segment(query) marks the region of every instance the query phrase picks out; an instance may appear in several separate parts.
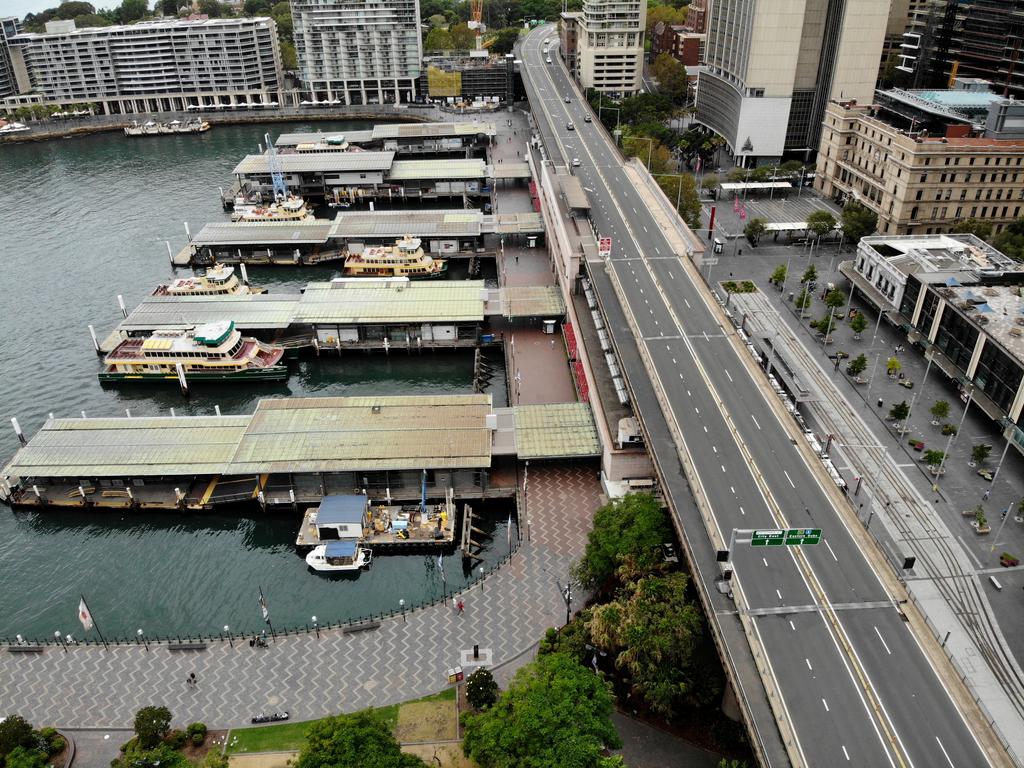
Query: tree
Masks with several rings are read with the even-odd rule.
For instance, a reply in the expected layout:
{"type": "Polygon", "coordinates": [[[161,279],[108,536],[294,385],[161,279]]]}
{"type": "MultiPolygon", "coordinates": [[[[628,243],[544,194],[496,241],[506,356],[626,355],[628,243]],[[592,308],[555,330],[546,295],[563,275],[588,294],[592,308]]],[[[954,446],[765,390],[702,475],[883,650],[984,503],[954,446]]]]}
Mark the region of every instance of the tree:
{"type": "Polygon", "coordinates": [[[841,289],[833,289],[826,294],[825,299],[826,306],[833,310],[837,309],[845,304],[847,300],[846,294],[841,289]]]}
{"type": "Polygon", "coordinates": [[[442,14],[434,14],[429,17],[426,22],[430,29],[441,28],[447,26],[447,18],[442,14]]]}
{"type": "Polygon", "coordinates": [[[630,557],[640,566],[652,570],[662,561],[661,544],[671,540],[671,531],[667,515],[653,495],[644,493],[632,493],[611,501],[596,512],[584,555],[574,569],[574,575],[585,588],[596,588],[608,582],[625,558],[630,557]]]}
{"type": "Polygon", "coordinates": [[[993,241],[994,246],[1008,256],[1018,261],[1024,261],[1024,216],[1008,224],[1004,230],[995,236],[993,241]]]}
{"type": "Polygon", "coordinates": [[[886,368],[888,375],[892,376],[898,373],[901,369],[901,364],[898,358],[894,357],[890,357],[887,361],[886,368]]]}
{"type": "Polygon", "coordinates": [[[337,768],[341,766],[359,766],[363,768],[421,768],[426,765],[419,757],[403,752],[385,720],[379,715],[370,710],[364,710],[356,713],[326,718],[312,723],[307,732],[306,742],[299,755],[292,764],[296,768],[337,768]]]}
{"type": "Polygon", "coordinates": [[[118,10],[118,17],[121,22],[125,24],[143,19],[148,13],[148,4],[147,0],[123,0],[118,10]]]}
{"type": "Polygon", "coordinates": [[[476,44],[476,32],[469,28],[468,24],[464,23],[460,23],[450,28],[449,33],[451,36],[454,48],[458,50],[470,50],[475,48],[476,44]]]}
{"type": "Polygon", "coordinates": [[[503,54],[512,53],[514,46],[520,35],[520,29],[515,27],[499,30],[488,49],[493,53],[498,54],[503,54]]]}
{"type": "Polygon", "coordinates": [[[111,762],[111,768],[156,768],[194,768],[191,762],[186,758],[184,754],[166,743],[160,743],[152,749],[142,749],[137,742],[129,742],[123,754],[111,762]]]}
{"type": "Polygon", "coordinates": [[[667,25],[679,25],[685,22],[687,15],[687,8],[675,9],[670,5],[658,5],[647,9],[646,30],[647,40],[652,38],[654,28],[658,22],[663,22],[667,25]]]}
{"type": "Polygon", "coordinates": [[[944,451],[931,449],[924,452],[923,458],[926,464],[930,467],[936,467],[944,461],[945,455],[944,451]]]}
{"type": "Polygon", "coordinates": [[[297,56],[294,43],[281,39],[280,44],[281,62],[283,70],[293,70],[297,69],[297,56]]]}
{"type": "Polygon", "coordinates": [[[28,749],[19,745],[9,752],[4,759],[5,768],[44,768],[47,764],[46,755],[37,749],[28,749]]]}
{"type": "Polygon", "coordinates": [[[819,239],[823,236],[833,232],[836,226],[836,218],[828,211],[822,210],[818,210],[811,213],[807,216],[808,229],[819,239]]]}
{"type": "Polygon", "coordinates": [[[760,238],[767,230],[767,220],[760,217],[755,217],[748,221],[744,228],[744,234],[753,247],[755,248],[760,238]]]}
{"type": "Polygon", "coordinates": [[[220,0],[199,0],[198,5],[200,13],[206,14],[213,18],[229,17],[233,15],[231,7],[227,3],[220,0]]]}
{"type": "Polygon", "coordinates": [[[436,28],[429,31],[424,43],[424,49],[428,51],[435,51],[452,50],[454,46],[451,34],[445,29],[436,28]]]}
{"type": "Polygon", "coordinates": [[[270,13],[276,24],[281,42],[293,43],[293,23],[289,1],[285,0],[283,2],[279,2],[272,6],[270,13]]]}
{"type": "Polygon", "coordinates": [[[905,400],[892,406],[889,412],[889,418],[898,423],[904,421],[909,416],[910,410],[909,404],[905,400]]]}
{"type": "Polygon", "coordinates": [[[5,717],[0,723],[0,758],[8,754],[16,748],[21,747],[29,749],[34,748],[37,742],[32,726],[26,719],[19,715],[13,714],[5,717]]]}
{"type": "Polygon", "coordinates": [[[858,376],[866,370],[867,366],[867,360],[865,354],[861,353],[856,357],[851,359],[846,369],[847,376],[858,376]]]}
{"type": "Polygon", "coordinates": [[[140,747],[144,749],[151,749],[157,746],[169,731],[172,717],[170,712],[165,706],[149,706],[141,709],[136,713],[134,721],[134,729],[140,747]]]}
{"type": "Polygon", "coordinates": [[[991,223],[975,218],[967,218],[956,223],[951,231],[955,233],[966,233],[973,234],[983,240],[987,240],[991,237],[993,227],[991,223]]]}
{"type": "Polygon", "coordinates": [[[569,768],[604,768],[617,764],[601,755],[605,747],[617,748],[621,744],[611,719],[613,700],[608,684],[592,672],[564,654],[557,653],[541,656],[518,671],[506,691],[499,696],[495,705],[481,713],[465,717],[463,752],[482,768],[547,768],[551,766],[565,766],[569,768]]]}
{"type": "Polygon", "coordinates": [[[862,312],[857,312],[850,321],[850,326],[856,337],[859,337],[867,327],[867,318],[862,312]]]}
{"type": "Polygon", "coordinates": [[[786,265],[781,264],[775,268],[770,278],[770,283],[782,286],[785,282],[787,277],[787,269],[786,265]]]}
{"type": "Polygon", "coordinates": [[[671,55],[667,53],[661,53],[655,59],[651,67],[651,73],[657,81],[660,89],[666,93],[672,99],[676,100],[681,96],[685,96],[688,88],[688,80],[685,66],[671,55]]]}
{"type": "Polygon", "coordinates": [[[983,464],[988,458],[992,449],[991,445],[983,443],[973,445],[971,455],[972,461],[976,464],[983,464]]]}
{"type": "Polygon", "coordinates": [[[679,203],[678,212],[688,226],[695,229],[700,227],[700,212],[701,208],[694,177],[689,174],[679,174],[663,175],[659,174],[656,178],[658,184],[670,201],[679,203]]]}
{"type": "Polygon", "coordinates": [[[948,416],[950,409],[950,405],[947,401],[939,400],[932,405],[929,410],[936,423],[941,421],[948,416]]]}
{"type": "Polygon", "coordinates": [[[842,228],[845,235],[853,243],[857,243],[862,237],[875,233],[878,217],[875,213],[857,201],[849,201],[842,211],[842,228]]]}
{"type": "Polygon", "coordinates": [[[816,268],[813,264],[810,264],[802,275],[800,282],[805,285],[810,286],[816,282],[818,275],[816,268]]]}
{"type": "Polygon", "coordinates": [[[499,691],[498,685],[489,669],[481,666],[466,679],[466,693],[468,702],[475,710],[481,710],[491,706],[496,702],[499,691]]]}
{"type": "Polygon", "coordinates": [[[667,718],[685,703],[705,704],[709,692],[701,688],[701,678],[706,677],[704,669],[698,674],[693,662],[703,629],[701,611],[686,597],[689,581],[685,573],[648,576],[626,586],[615,601],[594,607],[590,628],[594,644],[614,656],[616,668],[624,675],[632,693],[654,712],[667,718]]]}
{"type": "Polygon", "coordinates": [[[812,299],[808,290],[805,287],[797,296],[794,302],[798,309],[802,312],[810,307],[812,303],[812,299]]]}
{"type": "Polygon", "coordinates": [[[720,177],[716,174],[710,173],[708,174],[704,174],[701,178],[701,189],[715,189],[721,182],[720,177]]]}
{"type": "Polygon", "coordinates": [[[89,2],[82,2],[78,0],[66,0],[56,8],[51,10],[53,19],[70,20],[80,16],[96,14],[96,8],[89,2]]]}

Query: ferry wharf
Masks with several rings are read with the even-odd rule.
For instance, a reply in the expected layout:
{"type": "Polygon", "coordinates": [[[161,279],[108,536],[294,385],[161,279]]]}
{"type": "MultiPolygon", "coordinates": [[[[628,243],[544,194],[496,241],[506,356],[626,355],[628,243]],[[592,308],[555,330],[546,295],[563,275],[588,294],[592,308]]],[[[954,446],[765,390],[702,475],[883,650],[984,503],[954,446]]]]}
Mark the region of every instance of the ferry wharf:
{"type": "Polygon", "coordinates": [[[489,394],[435,396],[301,398],[261,400],[252,415],[85,418],[50,418],[0,471],[0,500],[16,508],[61,508],[201,511],[232,505],[299,511],[301,505],[317,504],[328,495],[365,493],[378,504],[443,500],[450,494],[459,501],[516,497],[519,460],[550,462],[599,456],[601,449],[591,410],[587,403],[561,403],[494,408],[489,394]]]}
{"type": "Polygon", "coordinates": [[[299,294],[248,294],[197,296],[152,295],[143,300],[105,339],[94,341],[97,353],[105,353],[126,339],[148,336],[157,331],[190,329],[206,323],[229,319],[243,332],[269,342],[280,343],[288,349],[310,348],[317,354],[338,354],[354,350],[379,350],[411,353],[434,349],[469,348],[501,343],[502,336],[489,328],[496,319],[561,318],[565,312],[563,300],[555,287],[507,286],[499,289],[488,288],[483,280],[453,281],[411,281],[407,278],[349,278],[310,284],[299,294]]]}

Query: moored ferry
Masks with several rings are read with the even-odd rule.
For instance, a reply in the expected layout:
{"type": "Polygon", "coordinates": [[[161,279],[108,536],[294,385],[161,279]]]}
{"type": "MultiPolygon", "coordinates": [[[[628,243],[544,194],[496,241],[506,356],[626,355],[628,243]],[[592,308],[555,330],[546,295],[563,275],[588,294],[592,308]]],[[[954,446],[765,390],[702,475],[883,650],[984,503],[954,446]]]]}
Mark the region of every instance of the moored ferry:
{"type": "Polygon", "coordinates": [[[191,277],[177,279],[170,283],[158,286],[151,295],[158,296],[206,296],[229,295],[243,295],[264,293],[265,289],[253,288],[238,278],[233,267],[221,264],[217,264],[206,269],[205,273],[191,277]]]}
{"type": "Polygon", "coordinates": [[[406,236],[393,246],[367,248],[359,253],[350,253],[346,258],[344,264],[344,275],[351,277],[406,277],[410,279],[427,279],[443,277],[447,271],[447,260],[436,259],[423,251],[420,238],[406,236]]]}
{"type": "Polygon", "coordinates": [[[315,217],[306,204],[302,197],[291,195],[286,198],[268,205],[260,204],[252,204],[236,198],[231,221],[257,222],[266,221],[282,221],[289,222],[312,221],[315,217]]]}
{"type": "Polygon", "coordinates": [[[187,379],[202,381],[230,381],[244,379],[279,381],[288,378],[287,367],[281,363],[284,352],[283,347],[263,343],[253,338],[243,337],[231,321],[221,321],[200,326],[192,330],[174,330],[158,331],[146,338],[131,338],[123,340],[103,359],[106,367],[99,375],[100,382],[149,381],[177,381],[179,364],[187,379]]]}

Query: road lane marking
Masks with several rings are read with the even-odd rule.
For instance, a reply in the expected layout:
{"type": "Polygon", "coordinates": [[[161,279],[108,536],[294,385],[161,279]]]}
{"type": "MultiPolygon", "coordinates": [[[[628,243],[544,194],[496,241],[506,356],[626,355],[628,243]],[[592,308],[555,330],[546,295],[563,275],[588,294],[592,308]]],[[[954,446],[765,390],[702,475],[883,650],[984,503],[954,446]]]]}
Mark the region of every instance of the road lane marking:
{"type": "Polygon", "coordinates": [[[756,427],[760,430],[761,430],[760,424],[758,422],[756,418],[752,413],[751,417],[754,422],[756,427]]]}
{"type": "Polygon", "coordinates": [[[717,453],[717,447],[713,446],[712,445],[713,451],[716,455],[717,453]]]}
{"type": "Polygon", "coordinates": [[[706,425],[703,426],[705,433],[708,433],[708,429],[706,425]]]}
{"type": "Polygon", "coordinates": [[[780,591],[777,587],[776,592],[780,601],[784,600],[783,599],[780,591]]]}
{"type": "Polygon", "coordinates": [[[887,654],[891,655],[891,651],[885,642],[877,626],[873,626],[874,630],[875,630],[876,634],[881,642],[887,653],[887,654]]]}
{"type": "Polygon", "coordinates": [[[796,632],[796,628],[794,622],[791,620],[789,620],[789,625],[790,625],[792,630],[796,632]]]}
{"type": "Polygon", "coordinates": [[[769,567],[767,562],[766,558],[763,557],[762,559],[765,567],[769,567]]]}
{"type": "Polygon", "coordinates": [[[827,713],[830,711],[827,701],[823,698],[822,697],[822,702],[827,713]]]}
{"type": "MultiPolygon", "coordinates": [[[[688,397],[692,397],[690,390],[687,390],[687,395],[688,397]]],[[[680,374],[680,378],[682,378],[682,374],[680,374]]]]}
{"type": "Polygon", "coordinates": [[[724,465],[720,465],[723,472],[724,474],[727,471],[724,465]]]}
{"type": "Polygon", "coordinates": [[[813,668],[809,660],[810,659],[805,658],[805,662],[809,670],[809,671],[813,671],[813,668]]]}
{"type": "MultiPolygon", "coordinates": [[[[672,358],[672,360],[673,364],[677,364],[677,362],[676,358],[672,358]]],[[[668,344],[667,347],[668,349],[668,344]]]]}
{"type": "Polygon", "coordinates": [[[838,563],[838,558],[829,544],[827,540],[823,543],[825,543],[834,560],[838,563]]]}
{"type": "Polygon", "coordinates": [[[728,370],[727,369],[723,369],[726,375],[731,383],[733,382],[733,380],[728,370]]]}
{"type": "Polygon", "coordinates": [[[745,515],[745,512],[743,507],[742,506],[738,509],[740,509],[740,513],[743,515],[745,515]]]}
{"type": "Polygon", "coordinates": [[[788,471],[784,470],[783,469],[784,474],[792,487],[795,489],[795,485],[792,480],[790,476],[788,475],[788,471]]]}
{"type": "Polygon", "coordinates": [[[843,752],[844,756],[847,761],[850,761],[850,758],[845,746],[841,745],[841,748],[843,752]]]}
{"type": "Polygon", "coordinates": [[[695,411],[699,416],[700,412],[698,407],[697,409],[695,406],[695,411]]]}
{"type": "Polygon", "coordinates": [[[736,493],[735,488],[732,486],[730,486],[730,488],[731,492],[735,495],[736,493]]]}
{"type": "Polygon", "coordinates": [[[684,302],[686,305],[688,309],[692,309],[692,308],[688,301],[684,298],[684,302]]]}
{"type": "Polygon", "coordinates": [[[950,758],[938,736],[936,736],[935,739],[947,760],[951,768],[957,768],[953,762],[950,758]]]}

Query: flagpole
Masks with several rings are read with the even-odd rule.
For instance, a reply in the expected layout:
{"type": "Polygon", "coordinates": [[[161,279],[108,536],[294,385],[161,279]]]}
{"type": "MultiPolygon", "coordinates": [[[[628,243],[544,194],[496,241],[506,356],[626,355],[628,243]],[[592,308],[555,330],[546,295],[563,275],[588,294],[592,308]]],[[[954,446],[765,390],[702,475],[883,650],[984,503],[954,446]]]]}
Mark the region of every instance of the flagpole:
{"type": "Polygon", "coordinates": [[[83,604],[85,604],[91,622],[102,642],[105,648],[109,649],[108,644],[98,626],[95,617],[84,598],[84,594],[80,594],[80,598],[83,604]]]}
{"type": "Polygon", "coordinates": [[[265,599],[263,594],[261,585],[258,585],[260,600],[260,606],[263,613],[265,623],[267,624],[271,632],[272,638],[276,643],[276,636],[270,618],[269,610],[267,607],[265,599]]]}

